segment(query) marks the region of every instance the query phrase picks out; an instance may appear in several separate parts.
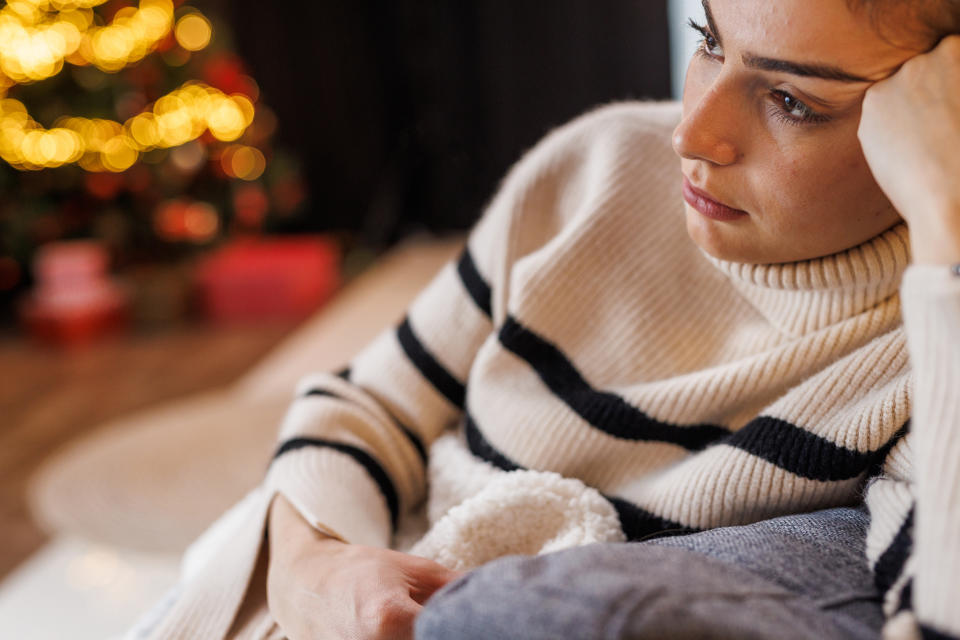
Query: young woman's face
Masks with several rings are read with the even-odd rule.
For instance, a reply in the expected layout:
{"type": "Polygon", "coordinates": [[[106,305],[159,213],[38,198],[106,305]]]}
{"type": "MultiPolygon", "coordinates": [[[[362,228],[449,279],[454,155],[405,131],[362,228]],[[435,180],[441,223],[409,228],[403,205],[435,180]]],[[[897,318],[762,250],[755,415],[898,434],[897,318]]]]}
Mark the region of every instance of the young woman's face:
{"type": "Polygon", "coordinates": [[[865,242],[901,220],[872,177],[857,139],[862,99],[871,84],[890,75],[909,58],[923,50],[930,43],[890,41],[889,34],[880,35],[865,15],[852,13],[845,0],[704,0],[708,18],[702,47],[689,66],[683,101],[683,118],[674,134],[674,148],[682,158],[687,229],[693,240],[708,253],[720,259],[752,263],[772,263],[796,261],[832,254],[865,242]]]}

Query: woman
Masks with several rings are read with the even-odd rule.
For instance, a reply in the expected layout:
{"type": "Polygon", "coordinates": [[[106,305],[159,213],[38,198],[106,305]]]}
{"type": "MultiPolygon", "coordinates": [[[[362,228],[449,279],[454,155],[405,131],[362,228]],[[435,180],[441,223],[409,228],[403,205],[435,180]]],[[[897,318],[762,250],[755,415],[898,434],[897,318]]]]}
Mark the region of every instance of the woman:
{"type": "Polygon", "coordinates": [[[269,557],[262,555],[246,601],[265,588],[273,623],[256,632],[293,638],[392,638],[419,637],[872,637],[882,623],[888,637],[960,637],[956,576],[960,574],[959,425],[960,266],[960,165],[960,36],[960,8],[952,1],[708,0],[701,49],[689,69],[681,117],[668,105],[623,105],[597,111],[551,135],[513,170],[456,263],[448,266],[414,303],[406,319],[360,354],[343,375],[306,378],[281,431],[281,443],[266,482],[194,547],[182,596],[154,637],[255,632],[251,618],[233,616],[257,555],[267,510],[269,557]],[[469,458],[449,438],[431,463],[433,527],[417,549],[444,564],[385,549],[403,513],[421,502],[427,487],[426,448],[451,424],[462,424],[469,458]],[[648,540],[640,544],[591,546],[537,558],[501,560],[460,578],[470,547],[432,546],[441,531],[505,553],[558,549],[554,532],[601,523],[574,541],[648,540]],[[507,523],[481,505],[517,507],[507,523]],[[583,481],[573,488],[544,471],[583,481]],[[869,518],[856,505],[866,490],[869,518]],[[422,609],[430,595],[456,581],[422,609]]]}

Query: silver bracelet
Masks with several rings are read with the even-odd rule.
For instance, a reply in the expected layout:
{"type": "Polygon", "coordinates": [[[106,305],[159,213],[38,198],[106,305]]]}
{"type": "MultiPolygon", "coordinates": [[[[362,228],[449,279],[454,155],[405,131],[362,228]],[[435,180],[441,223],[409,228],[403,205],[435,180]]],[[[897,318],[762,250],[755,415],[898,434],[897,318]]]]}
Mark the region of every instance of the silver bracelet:
{"type": "Polygon", "coordinates": [[[960,277],[960,263],[956,263],[951,266],[951,271],[955,276],[960,277]]]}

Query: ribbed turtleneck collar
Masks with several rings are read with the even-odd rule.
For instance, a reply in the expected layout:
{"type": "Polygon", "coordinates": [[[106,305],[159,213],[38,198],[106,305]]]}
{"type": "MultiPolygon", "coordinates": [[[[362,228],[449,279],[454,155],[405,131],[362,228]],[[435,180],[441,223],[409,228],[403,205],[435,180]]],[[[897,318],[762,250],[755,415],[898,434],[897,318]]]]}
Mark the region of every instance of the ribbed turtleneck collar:
{"type": "Polygon", "coordinates": [[[901,223],[863,244],[839,253],[807,261],[779,264],[748,264],[726,261],[707,256],[710,261],[729,277],[746,299],[777,328],[790,335],[799,336],[821,329],[856,315],[897,294],[903,273],[909,262],[909,237],[906,225],[901,223]]]}

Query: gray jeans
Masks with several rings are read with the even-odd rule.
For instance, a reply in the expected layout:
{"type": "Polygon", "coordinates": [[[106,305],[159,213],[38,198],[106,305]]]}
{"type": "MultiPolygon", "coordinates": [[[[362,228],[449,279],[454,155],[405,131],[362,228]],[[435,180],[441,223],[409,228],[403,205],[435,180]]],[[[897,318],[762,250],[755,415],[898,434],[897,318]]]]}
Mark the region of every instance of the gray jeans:
{"type": "Polygon", "coordinates": [[[879,595],[864,557],[867,516],[863,509],[839,508],[808,514],[783,517],[746,526],[721,528],[684,536],[661,538],[638,543],[592,545],[537,557],[505,557],[473,571],[434,595],[416,620],[417,640],[478,640],[681,639],[876,640],[883,620],[879,595]]]}

